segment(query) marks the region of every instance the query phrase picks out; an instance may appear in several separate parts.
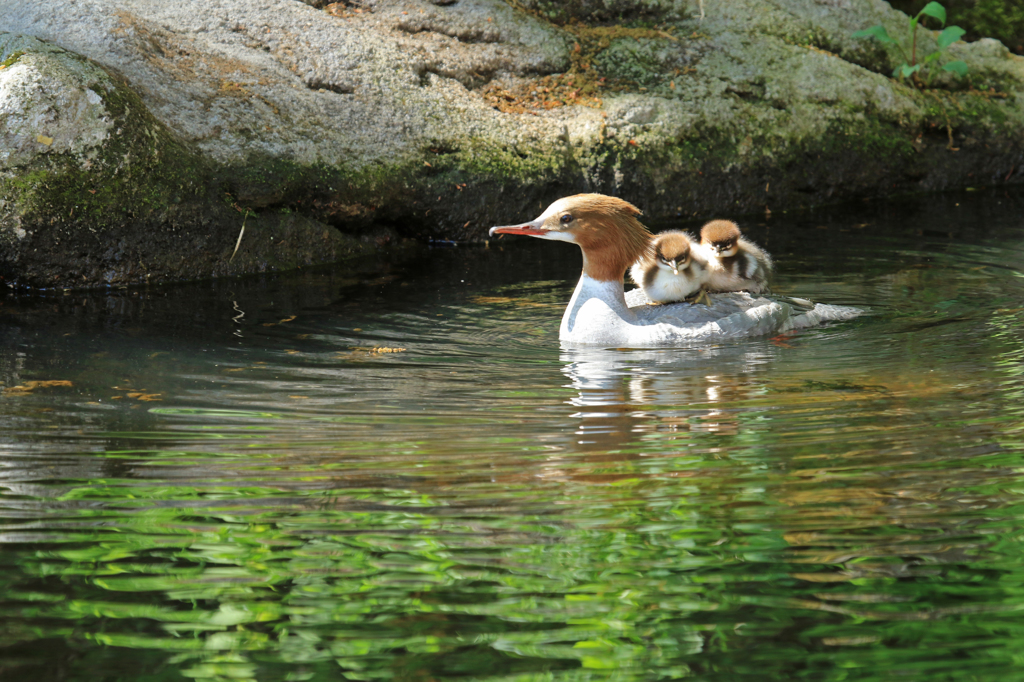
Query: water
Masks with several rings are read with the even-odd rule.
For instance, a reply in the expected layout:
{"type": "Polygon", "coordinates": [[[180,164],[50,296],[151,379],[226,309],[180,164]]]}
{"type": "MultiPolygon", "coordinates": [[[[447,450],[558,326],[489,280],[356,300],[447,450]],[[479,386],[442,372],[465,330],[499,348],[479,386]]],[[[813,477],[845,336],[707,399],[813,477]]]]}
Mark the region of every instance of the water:
{"type": "Polygon", "coordinates": [[[658,680],[1002,680],[1019,678],[1024,621],[1024,193],[1001,190],[858,206],[743,223],[778,260],[777,292],[868,309],[860,320],[790,335],[687,349],[562,351],[557,340],[558,321],[580,270],[579,252],[571,245],[507,238],[489,247],[426,250],[405,266],[367,263],[364,273],[320,270],[279,277],[144,290],[6,295],[0,305],[0,679],[65,680],[658,680]]]}

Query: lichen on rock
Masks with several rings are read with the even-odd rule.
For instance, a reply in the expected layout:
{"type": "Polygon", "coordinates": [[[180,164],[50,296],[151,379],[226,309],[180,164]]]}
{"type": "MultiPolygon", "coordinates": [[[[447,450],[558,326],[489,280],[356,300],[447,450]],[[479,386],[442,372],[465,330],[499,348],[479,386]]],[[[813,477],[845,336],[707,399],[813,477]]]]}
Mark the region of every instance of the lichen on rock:
{"type": "Polygon", "coordinates": [[[0,131],[0,168],[11,168],[26,164],[40,153],[69,153],[81,157],[86,164],[99,145],[106,139],[113,124],[104,107],[101,94],[87,87],[69,89],[65,84],[70,81],[101,81],[98,67],[84,62],[64,62],[43,58],[44,54],[53,53],[53,49],[29,38],[0,35],[0,51],[9,56],[0,67],[0,115],[3,119],[3,127],[0,131]]]}

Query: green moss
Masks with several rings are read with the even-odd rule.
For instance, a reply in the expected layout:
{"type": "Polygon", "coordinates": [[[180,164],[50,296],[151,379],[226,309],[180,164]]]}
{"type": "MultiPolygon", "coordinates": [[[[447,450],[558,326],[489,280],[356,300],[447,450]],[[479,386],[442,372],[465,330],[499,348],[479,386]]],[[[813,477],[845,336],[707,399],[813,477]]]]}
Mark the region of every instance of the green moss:
{"type": "Polygon", "coordinates": [[[1024,130],[1021,129],[1018,118],[1011,115],[1005,100],[999,93],[974,91],[960,92],[927,91],[920,94],[923,113],[923,125],[926,129],[939,128],[948,128],[983,137],[998,137],[1008,140],[1024,141],[1024,130]]]}
{"type": "Polygon", "coordinates": [[[812,153],[819,153],[823,156],[848,159],[847,163],[857,163],[862,159],[879,159],[889,163],[912,158],[915,153],[912,136],[904,129],[872,119],[834,121],[829,127],[826,134],[808,145],[806,151],[812,153]]]}
{"type": "Polygon", "coordinates": [[[821,182],[827,184],[826,176],[842,177],[844,173],[856,175],[866,168],[878,172],[910,163],[916,155],[911,134],[897,126],[869,119],[851,117],[834,119],[824,134],[809,135],[795,129],[790,130],[790,140],[780,145],[778,129],[770,134],[760,133],[751,128],[751,135],[739,140],[719,131],[703,131],[699,139],[685,138],[676,143],[638,152],[643,155],[635,160],[643,174],[656,186],[678,185],[681,178],[690,178],[695,186],[707,187],[708,178],[734,175],[738,172],[743,176],[757,175],[762,172],[774,174],[781,173],[798,184],[813,186],[821,182]]]}
{"type": "Polygon", "coordinates": [[[685,18],[683,4],[668,0],[505,0],[513,7],[557,24],[566,24],[576,21],[582,21],[593,24],[626,23],[641,25],[650,25],[666,21],[676,21],[685,18]]]}
{"type": "Polygon", "coordinates": [[[50,175],[49,171],[37,169],[26,172],[27,173],[9,178],[4,181],[13,188],[22,191],[29,191],[33,188],[43,184],[50,175]]]}
{"type": "Polygon", "coordinates": [[[451,169],[458,169],[470,176],[482,176],[492,180],[508,182],[529,182],[558,174],[571,158],[571,149],[560,139],[551,147],[538,146],[527,150],[523,150],[507,147],[497,147],[481,145],[460,152],[444,164],[451,169]]]}
{"type": "Polygon", "coordinates": [[[675,65],[681,63],[678,44],[669,44],[668,40],[637,39],[629,38],[614,40],[608,47],[596,56],[594,63],[599,72],[607,77],[636,84],[641,87],[653,88],[671,79],[675,65]]]}
{"type": "Polygon", "coordinates": [[[17,51],[12,53],[9,57],[0,63],[0,70],[5,69],[11,66],[17,62],[25,53],[24,51],[17,51]]]}
{"type": "Polygon", "coordinates": [[[574,154],[578,153],[561,140],[548,145],[538,143],[527,149],[478,141],[462,149],[448,149],[430,146],[422,151],[430,161],[425,165],[422,155],[392,164],[369,164],[358,169],[320,164],[305,166],[277,158],[248,158],[246,163],[220,169],[217,174],[228,194],[224,195],[227,203],[241,209],[272,207],[277,211],[284,209],[306,214],[331,224],[358,222],[370,216],[387,216],[391,206],[408,206],[413,202],[410,193],[432,201],[439,195],[451,195],[467,183],[491,183],[503,186],[525,186],[549,181],[564,176],[575,164],[574,154]]]}
{"type": "MultiPolygon", "coordinates": [[[[646,172],[655,176],[668,176],[675,173],[698,173],[710,168],[725,167],[738,158],[737,145],[725,136],[713,136],[696,140],[688,138],[647,152],[641,157],[640,161],[646,172]]],[[[630,150],[627,143],[625,157],[638,152],[630,150]]]]}
{"type": "Polygon", "coordinates": [[[122,82],[115,81],[115,88],[94,83],[92,87],[101,94],[105,107],[116,124],[113,132],[101,147],[97,157],[85,161],[69,153],[40,155],[32,169],[0,182],[0,196],[11,202],[20,214],[34,216],[37,221],[85,218],[100,228],[124,218],[140,218],[203,193],[209,173],[204,164],[151,116],[133,91],[122,82]]]}

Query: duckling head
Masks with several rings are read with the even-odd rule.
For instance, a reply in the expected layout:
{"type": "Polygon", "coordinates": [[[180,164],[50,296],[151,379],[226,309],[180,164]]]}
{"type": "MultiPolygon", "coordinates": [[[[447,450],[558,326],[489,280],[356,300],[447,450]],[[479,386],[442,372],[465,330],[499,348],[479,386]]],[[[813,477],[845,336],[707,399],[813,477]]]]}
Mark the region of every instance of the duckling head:
{"type": "Polygon", "coordinates": [[[691,257],[690,240],[686,234],[679,232],[667,232],[656,236],[654,243],[654,255],[655,261],[660,268],[671,271],[673,275],[679,275],[679,270],[684,270],[691,264],[691,257]]]}
{"type": "Polygon", "coordinates": [[[701,245],[711,249],[712,253],[720,258],[735,256],[738,251],[737,243],[742,234],[735,222],[724,220],[714,220],[704,225],[701,230],[701,245]]]}

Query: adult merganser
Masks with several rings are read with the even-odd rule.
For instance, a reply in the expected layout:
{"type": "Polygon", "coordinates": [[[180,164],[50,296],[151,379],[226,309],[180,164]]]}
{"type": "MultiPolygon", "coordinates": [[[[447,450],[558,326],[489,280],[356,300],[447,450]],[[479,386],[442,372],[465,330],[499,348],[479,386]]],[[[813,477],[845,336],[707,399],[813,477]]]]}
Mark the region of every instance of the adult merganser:
{"type": "Polygon", "coordinates": [[[701,292],[707,278],[707,272],[700,256],[696,251],[697,244],[689,234],[681,231],[672,230],[658,234],[654,239],[651,252],[634,264],[630,269],[630,276],[634,283],[641,288],[649,300],[655,303],[679,302],[701,292]]]}
{"type": "Polygon", "coordinates": [[[698,306],[685,303],[652,306],[639,288],[624,295],[623,280],[626,269],[651,250],[651,234],[637,219],[641,211],[625,200],[598,194],[582,194],[560,199],[552,204],[535,220],[518,225],[492,227],[488,234],[518,234],[578,244],[583,251],[583,272],[561,321],[559,337],[564,345],[643,346],[659,346],[769,334],[816,325],[824,321],[849,319],[858,315],[860,310],[817,304],[806,310],[795,310],[793,303],[753,297],[745,293],[733,293],[716,296],[713,306],[698,306]]]}
{"type": "Polygon", "coordinates": [[[772,268],[772,262],[769,255],[753,243],[743,238],[736,223],[726,220],[713,220],[702,227],[699,248],[707,263],[707,289],[714,292],[740,291],[745,290],[754,293],[766,292],[768,276],[772,268]]]}

